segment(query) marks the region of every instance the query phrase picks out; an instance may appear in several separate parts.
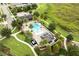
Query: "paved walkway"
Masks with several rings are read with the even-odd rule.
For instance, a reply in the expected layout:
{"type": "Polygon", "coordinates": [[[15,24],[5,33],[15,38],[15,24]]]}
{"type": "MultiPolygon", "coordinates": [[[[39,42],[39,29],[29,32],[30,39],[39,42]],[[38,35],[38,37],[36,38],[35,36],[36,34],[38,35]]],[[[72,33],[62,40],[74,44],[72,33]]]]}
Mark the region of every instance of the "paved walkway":
{"type": "Polygon", "coordinates": [[[67,46],[67,40],[68,39],[64,38],[64,46],[67,52],[68,49],[67,46]]]}
{"type": "Polygon", "coordinates": [[[15,26],[11,32],[13,32],[16,28],[15,26]]]}

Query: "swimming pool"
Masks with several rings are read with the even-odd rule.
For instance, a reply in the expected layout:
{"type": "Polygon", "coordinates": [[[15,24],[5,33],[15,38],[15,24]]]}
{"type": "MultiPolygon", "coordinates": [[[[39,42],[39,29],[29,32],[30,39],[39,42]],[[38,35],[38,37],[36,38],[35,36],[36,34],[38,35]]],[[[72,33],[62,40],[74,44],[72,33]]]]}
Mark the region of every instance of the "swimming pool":
{"type": "Polygon", "coordinates": [[[39,32],[41,28],[41,24],[39,23],[35,23],[35,22],[31,25],[33,26],[32,31],[35,32],[39,32]]]}

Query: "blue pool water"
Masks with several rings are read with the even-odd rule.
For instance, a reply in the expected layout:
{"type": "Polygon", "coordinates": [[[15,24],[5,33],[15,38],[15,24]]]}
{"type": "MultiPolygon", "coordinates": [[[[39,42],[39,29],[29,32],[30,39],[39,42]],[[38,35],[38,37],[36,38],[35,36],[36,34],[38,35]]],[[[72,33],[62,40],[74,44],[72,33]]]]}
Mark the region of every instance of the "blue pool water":
{"type": "Polygon", "coordinates": [[[38,32],[40,30],[41,26],[41,24],[39,23],[34,23],[32,24],[33,28],[32,27],[33,32],[38,32]]]}

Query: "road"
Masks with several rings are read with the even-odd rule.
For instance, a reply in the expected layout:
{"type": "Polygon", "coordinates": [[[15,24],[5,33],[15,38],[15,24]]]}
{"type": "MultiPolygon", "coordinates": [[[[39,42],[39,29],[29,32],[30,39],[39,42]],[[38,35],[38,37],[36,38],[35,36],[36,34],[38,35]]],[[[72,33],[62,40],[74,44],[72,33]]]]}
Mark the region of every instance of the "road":
{"type": "Polygon", "coordinates": [[[6,18],[7,24],[9,29],[13,29],[12,28],[11,24],[14,19],[12,17],[10,12],[9,11],[8,5],[4,4],[1,5],[0,3],[0,6],[3,12],[7,17],[6,18]]]}

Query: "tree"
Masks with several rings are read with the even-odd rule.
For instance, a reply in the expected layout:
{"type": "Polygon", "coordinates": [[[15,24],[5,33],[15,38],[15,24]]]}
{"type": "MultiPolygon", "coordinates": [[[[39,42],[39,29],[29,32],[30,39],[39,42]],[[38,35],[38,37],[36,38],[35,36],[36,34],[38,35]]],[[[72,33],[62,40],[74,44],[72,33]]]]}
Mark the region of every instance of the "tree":
{"type": "Polygon", "coordinates": [[[72,34],[68,34],[70,35],[66,35],[68,36],[66,37],[68,42],[72,40],[73,40],[73,38],[72,34]]]}
{"type": "Polygon", "coordinates": [[[46,26],[46,23],[44,21],[40,21],[41,24],[45,26],[46,26]]]}
{"type": "Polygon", "coordinates": [[[36,9],[38,7],[37,4],[32,4],[32,9],[36,9]]]}
{"type": "Polygon", "coordinates": [[[43,13],[40,15],[41,18],[46,19],[48,18],[48,15],[43,13]]]}
{"type": "Polygon", "coordinates": [[[12,21],[12,24],[11,24],[14,28],[15,26],[19,29],[20,29],[23,23],[23,20],[20,20],[18,17],[17,20],[12,21]]]}
{"type": "Polygon", "coordinates": [[[67,55],[67,51],[63,48],[60,48],[58,55],[65,55],[66,56],[67,55]]]}
{"type": "Polygon", "coordinates": [[[59,53],[59,50],[60,48],[58,44],[56,44],[52,46],[52,51],[54,54],[55,55],[59,53]]]}
{"type": "Polygon", "coordinates": [[[29,13],[32,14],[32,10],[30,10],[29,13]]]}
{"type": "Polygon", "coordinates": [[[44,13],[44,14],[48,14],[48,13],[47,9],[44,13]]]}
{"type": "Polygon", "coordinates": [[[5,19],[5,18],[8,16],[4,14],[3,13],[1,17],[5,19]]]}
{"type": "Polygon", "coordinates": [[[29,5],[26,6],[27,10],[31,10],[31,6],[29,5]]]}
{"type": "Polygon", "coordinates": [[[17,11],[18,12],[24,11],[22,9],[22,8],[23,7],[16,7],[17,11]]]}
{"type": "Polygon", "coordinates": [[[23,7],[23,11],[27,12],[27,11],[31,10],[31,6],[29,5],[23,7]]]}
{"type": "Polygon", "coordinates": [[[12,7],[11,11],[15,16],[17,12],[17,7],[13,8],[12,7]]]}
{"type": "Polygon", "coordinates": [[[11,5],[10,7],[9,5],[9,9],[12,9],[11,5]]]}
{"type": "Polygon", "coordinates": [[[44,45],[48,43],[48,40],[47,39],[43,39],[40,43],[40,45],[44,45]]]}
{"type": "Polygon", "coordinates": [[[11,22],[13,23],[11,25],[14,27],[18,26],[17,25],[17,21],[15,20],[11,22]]]}
{"type": "Polygon", "coordinates": [[[48,28],[50,31],[54,31],[56,28],[56,24],[57,23],[53,22],[49,24],[48,28]]]}
{"type": "Polygon", "coordinates": [[[47,19],[49,17],[46,15],[44,15],[44,19],[47,19]]]}
{"type": "Polygon", "coordinates": [[[16,20],[17,24],[17,28],[20,29],[21,29],[22,23],[23,25],[23,20],[18,19],[16,20]]]}
{"type": "Polygon", "coordinates": [[[39,12],[37,11],[36,11],[32,14],[38,17],[40,16],[39,12]]]}
{"type": "Polygon", "coordinates": [[[27,12],[28,10],[27,11],[27,6],[25,6],[24,8],[23,6],[23,11],[27,12]]]}
{"type": "Polygon", "coordinates": [[[7,28],[3,28],[1,31],[1,35],[4,36],[8,37],[6,38],[10,37],[11,31],[11,30],[7,28]]]}

